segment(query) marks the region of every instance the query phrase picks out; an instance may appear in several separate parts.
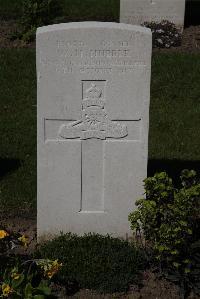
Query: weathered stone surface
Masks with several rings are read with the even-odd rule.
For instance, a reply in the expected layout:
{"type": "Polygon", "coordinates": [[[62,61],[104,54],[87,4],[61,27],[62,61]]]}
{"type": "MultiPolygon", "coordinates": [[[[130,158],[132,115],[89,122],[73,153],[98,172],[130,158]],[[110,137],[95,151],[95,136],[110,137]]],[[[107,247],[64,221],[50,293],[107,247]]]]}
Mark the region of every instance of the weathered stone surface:
{"type": "Polygon", "coordinates": [[[89,232],[108,233],[118,236],[125,237],[130,234],[128,215],[133,209],[135,200],[141,197],[143,190],[143,180],[146,176],[147,166],[150,83],[151,61],[151,31],[145,28],[124,24],[89,22],[53,25],[37,29],[37,67],[38,89],[38,237],[48,234],[55,234],[61,231],[81,234],[89,232]]]}
{"type": "Polygon", "coordinates": [[[159,22],[162,20],[168,20],[174,23],[178,27],[182,28],[184,24],[185,4],[185,0],[120,0],[120,22],[125,23],[139,25],[147,21],[154,21],[159,22]]]}

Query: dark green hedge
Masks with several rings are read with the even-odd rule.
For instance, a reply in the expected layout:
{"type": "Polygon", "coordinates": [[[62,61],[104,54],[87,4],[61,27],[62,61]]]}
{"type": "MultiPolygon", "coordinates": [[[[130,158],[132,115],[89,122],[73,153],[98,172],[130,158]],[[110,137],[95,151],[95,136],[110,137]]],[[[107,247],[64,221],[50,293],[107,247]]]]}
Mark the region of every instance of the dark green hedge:
{"type": "Polygon", "coordinates": [[[94,289],[103,292],[127,291],[130,283],[138,278],[139,269],[141,269],[144,262],[142,255],[138,250],[127,242],[119,239],[108,236],[103,236],[96,234],[90,234],[80,237],[70,234],[61,235],[61,236],[40,246],[37,256],[44,258],[58,259],[64,264],[57,280],[67,283],[70,281],[76,281],[79,285],[80,288],[85,288],[94,289]]]}

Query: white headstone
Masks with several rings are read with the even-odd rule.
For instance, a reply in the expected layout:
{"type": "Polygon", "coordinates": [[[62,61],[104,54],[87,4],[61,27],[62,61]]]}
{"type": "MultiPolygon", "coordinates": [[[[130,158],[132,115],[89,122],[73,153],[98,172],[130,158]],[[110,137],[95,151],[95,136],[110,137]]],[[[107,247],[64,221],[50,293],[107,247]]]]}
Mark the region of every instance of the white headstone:
{"type": "Polygon", "coordinates": [[[174,23],[178,28],[182,28],[184,25],[185,3],[185,0],[120,0],[120,22],[125,23],[131,24],[140,25],[146,21],[148,22],[152,21],[159,22],[163,20],[167,20],[174,23]]]}
{"type": "Polygon", "coordinates": [[[81,234],[91,232],[125,237],[130,231],[130,225],[128,221],[128,215],[134,208],[134,202],[143,195],[143,180],[147,174],[148,133],[150,89],[151,55],[151,33],[149,29],[125,24],[93,22],[83,22],[54,25],[44,27],[37,29],[37,67],[38,89],[38,222],[38,237],[48,234],[55,234],[61,231],[81,234]]]}

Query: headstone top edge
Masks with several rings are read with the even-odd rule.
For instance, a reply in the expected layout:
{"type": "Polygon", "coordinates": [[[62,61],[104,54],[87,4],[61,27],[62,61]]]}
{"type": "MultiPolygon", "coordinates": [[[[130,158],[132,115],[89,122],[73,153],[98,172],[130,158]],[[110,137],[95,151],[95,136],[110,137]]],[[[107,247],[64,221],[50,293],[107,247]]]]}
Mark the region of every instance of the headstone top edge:
{"type": "Polygon", "coordinates": [[[139,32],[144,34],[151,35],[151,30],[148,28],[136,25],[122,23],[108,22],[107,22],[106,22],[84,21],[86,22],[76,22],[64,23],[56,24],[40,27],[37,28],[36,36],[37,35],[44,33],[52,32],[56,31],[73,29],[92,28],[99,28],[116,29],[127,30],[139,32]]]}

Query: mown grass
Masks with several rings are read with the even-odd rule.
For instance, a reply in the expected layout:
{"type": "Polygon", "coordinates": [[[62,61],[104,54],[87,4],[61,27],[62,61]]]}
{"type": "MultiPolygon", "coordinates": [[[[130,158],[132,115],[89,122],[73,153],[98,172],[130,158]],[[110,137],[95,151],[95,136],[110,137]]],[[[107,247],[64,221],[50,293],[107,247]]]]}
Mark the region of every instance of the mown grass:
{"type": "MultiPolygon", "coordinates": [[[[87,20],[98,20],[105,19],[118,21],[119,17],[120,5],[120,0],[56,0],[61,2],[63,7],[63,15],[66,21],[87,20]]],[[[23,0],[0,0],[0,18],[5,20],[19,18],[22,13],[22,6],[23,0]]]]}
{"type": "Polygon", "coordinates": [[[15,19],[19,17],[21,15],[22,11],[22,1],[24,0],[0,0],[0,19],[6,20],[11,19],[15,19]]]}
{"type": "Polygon", "coordinates": [[[120,7],[120,1],[118,0],[83,0],[63,0],[64,13],[64,17],[68,20],[101,20],[101,19],[105,20],[109,20],[118,21],[119,17],[120,7]]]}
{"type": "Polygon", "coordinates": [[[0,128],[1,141],[0,148],[0,166],[2,177],[0,184],[0,205],[11,208],[31,206],[35,205],[36,201],[36,89],[35,50],[25,50],[9,49],[0,51],[0,80],[1,84],[0,93],[0,119],[1,117],[0,128]]]}
{"type": "Polygon", "coordinates": [[[151,102],[150,117],[149,148],[149,159],[156,159],[175,160],[173,159],[195,161],[200,160],[200,153],[199,149],[200,143],[200,71],[200,55],[182,54],[168,54],[154,55],[152,62],[151,102]]]}
{"type": "MultiPolygon", "coordinates": [[[[22,209],[26,207],[32,207],[34,210],[36,206],[36,84],[35,61],[35,51],[30,49],[5,49],[0,51],[0,80],[1,84],[0,95],[0,133],[1,139],[0,150],[0,168],[1,172],[0,191],[0,205],[4,208],[15,208],[22,209]]],[[[200,54],[157,54],[153,55],[152,65],[151,103],[150,112],[149,153],[149,159],[200,161],[200,87],[200,54]]]]}

